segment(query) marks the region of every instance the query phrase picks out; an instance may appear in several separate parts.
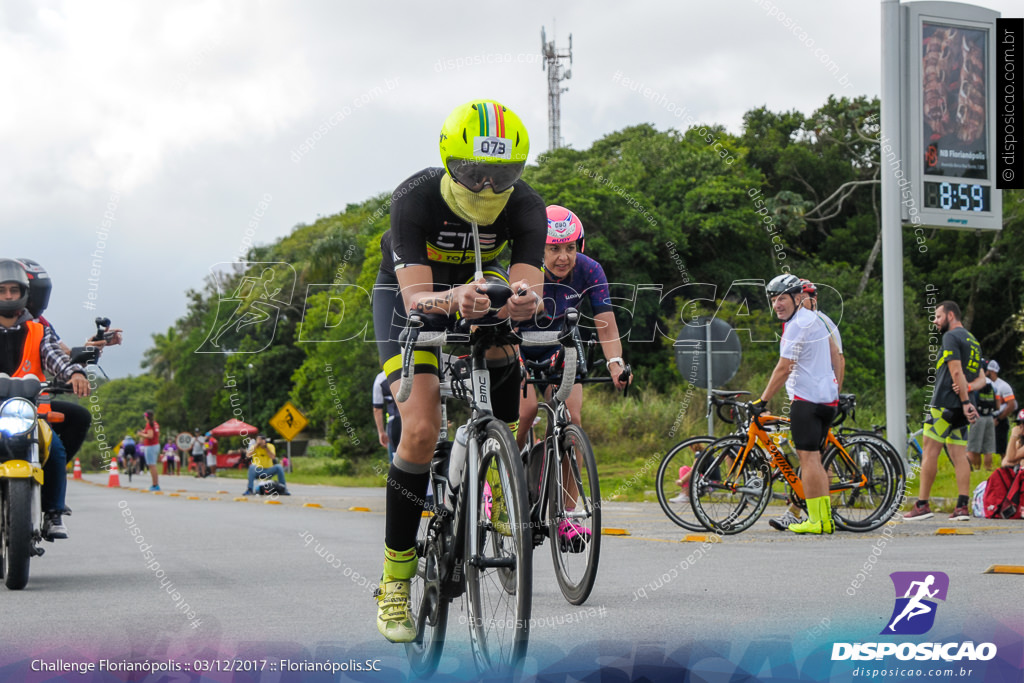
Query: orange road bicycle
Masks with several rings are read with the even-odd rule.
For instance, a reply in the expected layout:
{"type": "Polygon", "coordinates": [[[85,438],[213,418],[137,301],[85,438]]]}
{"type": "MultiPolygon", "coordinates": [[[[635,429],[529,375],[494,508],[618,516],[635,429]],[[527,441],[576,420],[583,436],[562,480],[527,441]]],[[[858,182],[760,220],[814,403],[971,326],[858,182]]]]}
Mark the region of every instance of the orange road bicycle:
{"type": "MultiPolygon", "coordinates": [[[[689,498],[694,514],[706,529],[726,535],[742,532],[752,526],[763,513],[772,495],[773,484],[781,480],[790,488],[789,499],[801,507],[805,506],[802,484],[798,473],[780,447],[789,428],[789,419],[771,414],[753,415],[750,403],[736,402],[736,412],[743,427],[743,433],[723,437],[704,449],[695,462],[690,482],[689,498]]],[[[840,530],[863,532],[877,529],[892,517],[905,498],[905,474],[902,461],[894,449],[878,436],[866,433],[844,435],[842,442],[830,428],[823,445],[822,463],[828,475],[833,519],[840,530]]]]}

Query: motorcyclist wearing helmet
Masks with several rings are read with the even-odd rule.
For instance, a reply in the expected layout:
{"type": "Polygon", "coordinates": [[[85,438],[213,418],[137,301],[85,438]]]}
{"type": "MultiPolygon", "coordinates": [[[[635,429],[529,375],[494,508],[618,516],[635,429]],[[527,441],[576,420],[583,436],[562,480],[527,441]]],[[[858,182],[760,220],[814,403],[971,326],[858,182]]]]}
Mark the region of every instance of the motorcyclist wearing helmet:
{"type": "MultiPolygon", "coordinates": [[[[59,382],[70,383],[76,396],[88,396],[89,388],[84,369],[70,360],[61,350],[52,331],[39,323],[27,320],[19,322],[29,299],[29,282],[23,266],[13,259],[0,259],[0,371],[14,377],[35,376],[41,381],[45,381],[44,369],[59,382]]],[[[43,535],[49,540],[67,538],[67,530],[61,521],[65,508],[66,470],[67,454],[59,436],[54,434],[48,459],[44,466],[44,481],[41,493],[44,516],[43,535]]]]}
{"type": "MultiPolygon", "coordinates": [[[[546,222],[543,199],[520,178],[530,146],[525,126],[513,112],[495,101],[475,101],[457,107],[443,123],[439,144],[443,168],[431,168],[418,172],[400,184],[391,197],[390,228],[381,238],[382,260],[373,296],[374,326],[380,360],[395,393],[401,368],[401,348],[397,341],[410,310],[476,319],[486,315],[491,301],[476,289],[484,280],[473,280],[475,267],[473,227],[478,227],[483,270],[489,271],[508,242],[512,245],[508,278],[515,293],[497,315],[519,321],[532,317],[539,309],[546,222]]],[[[399,406],[403,427],[402,439],[388,472],[384,570],[378,593],[377,629],[392,642],[410,642],[417,634],[409,609],[409,582],[417,567],[415,544],[428,483],[430,463],[440,428],[438,357],[430,351],[417,350],[411,396],[399,406]]],[[[514,426],[518,418],[519,365],[512,349],[491,349],[492,405],[496,416],[514,426]]]]}
{"type": "MultiPolygon", "coordinates": [[[[29,283],[29,296],[19,322],[32,320],[40,323],[52,331],[55,338],[62,351],[70,357],[73,352],[61,339],[55,328],[43,315],[48,305],[52,289],[52,281],[47,271],[35,260],[27,258],[14,259],[24,267],[29,283]]],[[[52,425],[54,431],[59,435],[64,446],[69,460],[75,457],[87,436],[91,421],[91,413],[85,408],[73,402],[55,400],[50,402],[52,410],[64,414],[65,418],[63,422],[52,425]]],[[[121,329],[112,329],[110,341],[87,339],[85,345],[97,348],[97,357],[104,347],[121,344],[121,329]]]]}
{"type": "Polygon", "coordinates": [[[821,463],[821,447],[838,407],[838,385],[832,366],[828,327],[815,313],[802,305],[810,295],[799,278],[786,272],[772,279],[766,287],[773,309],[784,325],[780,348],[780,358],[760,398],[752,404],[756,414],[762,412],[767,402],[784,384],[791,401],[791,437],[797,452],[809,519],[803,522],[789,524],[789,530],[798,533],[829,534],[834,531],[829,494],[828,476],[821,463]]]}

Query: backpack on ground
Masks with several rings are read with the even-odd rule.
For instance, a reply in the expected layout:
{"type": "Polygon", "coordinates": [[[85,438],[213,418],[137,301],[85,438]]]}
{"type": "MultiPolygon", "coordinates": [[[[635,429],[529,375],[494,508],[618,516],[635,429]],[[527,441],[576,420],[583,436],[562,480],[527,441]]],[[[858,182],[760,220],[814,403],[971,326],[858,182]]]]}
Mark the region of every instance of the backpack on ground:
{"type": "Polygon", "coordinates": [[[983,497],[985,517],[991,519],[1022,519],[1021,502],[1022,488],[1024,488],[1024,470],[1016,471],[1008,467],[1002,467],[995,470],[989,478],[983,497]]]}
{"type": "Polygon", "coordinates": [[[275,480],[264,480],[255,483],[257,495],[290,495],[285,485],[275,480]]]}
{"type": "Polygon", "coordinates": [[[973,491],[971,501],[972,517],[985,518],[984,493],[988,483],[987,480],[979,483],[973,491]]]}

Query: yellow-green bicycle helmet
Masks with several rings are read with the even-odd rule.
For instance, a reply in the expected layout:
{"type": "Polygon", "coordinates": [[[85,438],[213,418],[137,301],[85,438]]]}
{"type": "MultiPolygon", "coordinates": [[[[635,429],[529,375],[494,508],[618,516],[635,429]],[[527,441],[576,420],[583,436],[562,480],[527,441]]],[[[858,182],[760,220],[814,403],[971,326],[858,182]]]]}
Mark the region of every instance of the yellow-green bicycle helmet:
{"type": "Polygon", "coordinates": [[[495,101],[483,100],[461,105],[451,112],[442,126],[439,144],[441,157],[446,170],[455,181],[476,193],[489,184],[495,193],[503,192],[513,185],[521,176],[529,150],[528,134],[524,125],[515,113],[495,101]]]}

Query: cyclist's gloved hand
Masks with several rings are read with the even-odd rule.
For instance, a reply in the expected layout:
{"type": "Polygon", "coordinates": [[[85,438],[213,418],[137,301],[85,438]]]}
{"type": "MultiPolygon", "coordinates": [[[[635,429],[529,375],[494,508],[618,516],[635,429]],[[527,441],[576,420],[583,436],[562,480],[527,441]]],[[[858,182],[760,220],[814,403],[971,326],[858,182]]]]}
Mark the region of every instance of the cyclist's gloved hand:
{"type": "Polygon", "coordinates": [[[763,399],[759,398],[750,403],[750,408],[753,415],[758,416],[766,412],[767,408],[767,403],[763,399]]]}

